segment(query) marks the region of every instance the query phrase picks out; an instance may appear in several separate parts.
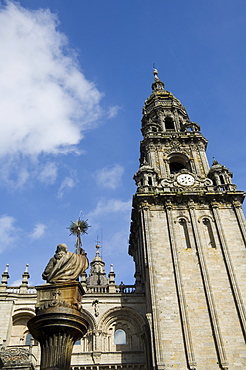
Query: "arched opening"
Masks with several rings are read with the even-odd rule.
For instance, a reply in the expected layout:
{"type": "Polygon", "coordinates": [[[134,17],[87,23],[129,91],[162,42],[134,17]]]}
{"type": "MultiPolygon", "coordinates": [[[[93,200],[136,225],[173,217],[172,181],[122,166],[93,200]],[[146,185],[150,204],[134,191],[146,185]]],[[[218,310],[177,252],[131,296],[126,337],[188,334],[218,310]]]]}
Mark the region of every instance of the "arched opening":
{"type": "Polygon", "coordinates": [[[225,184],[224,177],[223,175],[219,175],[220,181],[221,184],[225,184]]]}
{"type": "Polygon", "coordinates": [[[165,120],[165,129],[168,130],[172,130],[176,129],[174,127],[174,123],[172,118],[170,117],[166,117],[165,120]]]}
{"type": "Polygon", "coordinates": [[[137,351],[141,352],[141,356],[144,362],[146,359],[144,351],[146,345],[149,345],[148,338],[145,337],[145,328],[143,319],[132,309],[112,309],[105,315],[101,317],[101,320],[98,326],[98,330],[102,330],[104,334],[103,347],[106,352],[114,351],[116,352],[137,351]]]}
{"type": "Polygon", "coordinates": [[[185,218],[181,218],[179,221],[179,222],[183,229],[184,237],[186,242],[186,246],[187,248],[191,248],[191,244],[189,234],[187,223],[186,219],[185,218]]]}
{"type": "Polygon", "coordinates": [[[171,158],[170,157],[169,162],[170,173],[173,174],[180,172],[182,169],[186,169],[189,171],[191,171],[190,164],[188,158],[184,155],[180,153],[179,153],[172,155],[171,158]]]}
{"type": "Polygon", "coordinates": [[[27,323],[33,316],[28,312],[20,312],[15,315],[12,317],[13,323],[11,332],[10,345],[30,345],[32,337],[28,330],[27,323]]]}
{"type": "Polygon", "coordinates": [[[26,345],[30,346],[31,342],[31,341],[33,338],[31,334],[29,333],[26,335],[25,344],[26,345]]]}
{"type": "Polygon", "coordinates": [[[117,329],[116,331],[115,329],[114,336],[114,344],[117,345],[125,345],[127,343],[126,340],[126,334],[124,330],[122,329],[117,329]]]}
{"type": "Polygon", "coordinates": [[[209,239],[209,243],[212,248],[216,248],[216,245],[214,236],[212,228],[211,222],[209,218],[204,218],[203,220],[203,224],[204,224],[207,230],[207,232],[209,239]]]}
{"type": "Polygon", "coordinates": [[[184,164],[179,162],[171,162],[170,165],[170,173],[173,174],[179,172],[181,170],[186,168],[184,164]]]}

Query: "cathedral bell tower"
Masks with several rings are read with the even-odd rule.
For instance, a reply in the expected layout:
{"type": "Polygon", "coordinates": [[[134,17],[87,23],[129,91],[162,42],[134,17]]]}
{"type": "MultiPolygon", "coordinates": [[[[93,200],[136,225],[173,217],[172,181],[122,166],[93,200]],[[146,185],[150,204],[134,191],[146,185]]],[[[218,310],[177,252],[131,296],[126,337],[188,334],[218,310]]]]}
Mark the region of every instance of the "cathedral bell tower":
{"type": "Polygon", "coordinates": [[[227,168],[215,161],[210,168],[206,154],[207,141],[201,133],[199,125],[191,121],[184,107],[176,97],[164,88],[164,83],[158,78],[158,71],[154,69],[154,80],[150,97],[146,100],[143,108],[142,131],[143,139],[140,146],[140,167],[134,176],[138,188],[133,198],[133,208],[129,252],[134,258],[136,269],[136,283],[144,290],[146,299],[146,315],[149,325],[153,369],[163,370],[180,369],[214,370],[219,369],[246,370],[246,248],[246,237],[245,220],[242,211],[244,192],[238,190],[232,182],[232,174],[227,168]]]}

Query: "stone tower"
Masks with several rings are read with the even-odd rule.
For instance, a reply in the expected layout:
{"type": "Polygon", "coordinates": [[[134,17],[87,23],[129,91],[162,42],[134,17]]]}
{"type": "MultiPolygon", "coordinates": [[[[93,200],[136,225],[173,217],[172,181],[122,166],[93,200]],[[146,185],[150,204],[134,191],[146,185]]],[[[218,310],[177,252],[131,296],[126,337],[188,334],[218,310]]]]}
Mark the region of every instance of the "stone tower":
{"type": "Polygon", "coordinates": [[[129,253],[133,256],[136,268],[136,283],[144,287],[146,302],[146,314],[150,327],[152,365],[154,369],[196,369],[202,370],[225,369],[246,369],[246,315],[245,311],[246,297],[246,239],[245,220],[242,211],[244,192],[238,190],[231,180],[233,176],[226,167],[214,161],[210,169],[206,154],[207,141],[201,133],[199,125],[191,121],[184,107],[173,94],[164,89],[164,83],[159,79],[157,70],[154,70],[154,81],[152,85],[152,94],[145,102],[143,110],[142,129],[143,138],[140,148],[140,168],[134,176],[137,187],[133,200],[132,220],[129,253]]]}

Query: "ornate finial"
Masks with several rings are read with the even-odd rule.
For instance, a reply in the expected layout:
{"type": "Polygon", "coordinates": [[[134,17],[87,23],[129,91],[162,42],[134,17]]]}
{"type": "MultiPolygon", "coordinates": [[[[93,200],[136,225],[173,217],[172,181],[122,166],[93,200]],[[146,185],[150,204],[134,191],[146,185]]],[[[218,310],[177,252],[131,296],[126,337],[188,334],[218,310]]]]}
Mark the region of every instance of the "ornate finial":
{"type": "Polygon", "coordinates": [[[109,281],[110,287],[109,289],[113,289],[111,288],[115,289],[115,275],[113,267],[113,264],[110,264],[110,271],[108,277],[109,277],[109,281]]]}
{"type": "Polygon", "coordinates": [[[87,234],[87,231],[90,226],[88,224],[87,220],[80,220],[80,216],[76,222],[71,221],[70,227],[67,228],[70,230],[70,235],[76,235],[76,244],[75,242],[76,252],[78,254],[80,254],[80,249],[82,245],[81,236],[81,234],[87,234]]]}
{"type": "Polygon", "coordinates": [[[6,264],[6,267],[4,273],[8,273],[9,264],[6,264]]]}
{"type": "Polygon", "coordinates": [[[102,247],[98,244],[96,244],[96,256],[99,256],[99,249],[102,247]]]}
{"type": "Polygon", "coordinates": [[[5,270],[2,275],[2,278],[0,286],[0,291],[6,291],[7,283],[8,280],[10,276],[9,275],[8,270],[9,264],[6,264],[6,266],[5,270]]]}
{"type": "Polygon", "coordinates": [[[212,165],[215,165],[220,163],[214,158],[216,157],[213,157],[213,161],[212,165]]]}
{"type": "Polygon", "coordinates": [[[26,264],[26,267],[24,273],[22,275],[22,282],[20,286],[20,293],[24,293],[23,294],[27,293],[28,284],[28,280],[30,277],[28,270],[29,264],[26,264]]]}
{"type": "Polygon", "coordinates": [[[158,70],[154,67],[153,69],[154,81],[158,81],[159,79],[158,74],[158,70]]]}
{"type": "Polygon", "coordinates": [[[152,90],[155,91],[159,91],[164,90],[164,83],[159,79],[158,75],[158,71],[155,67],[155,65],[153,65],[153,69],[154,81],[152,84],[152,90]]]}

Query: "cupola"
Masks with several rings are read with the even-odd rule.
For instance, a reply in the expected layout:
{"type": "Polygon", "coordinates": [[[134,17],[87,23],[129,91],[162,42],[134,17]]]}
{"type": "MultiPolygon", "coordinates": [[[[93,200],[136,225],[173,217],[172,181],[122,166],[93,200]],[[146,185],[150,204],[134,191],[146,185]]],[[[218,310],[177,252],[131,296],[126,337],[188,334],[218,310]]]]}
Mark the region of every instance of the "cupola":
{"type": "Polygon", "coordinates": [[[89,276],[86,282],[88,287],[89,286],[105,286],[109,284],[109,280],[106,276],[105,268],[105,263],[100,255],[99,250],[100,246],[98,243],[96,246],[96,254],[90,265],[91,265],[89,276]]]}
{"type": "Polygon", "coordinates": [[[231,178],[232,180],[233,175],[229,170],[228,168],[221,164],[216,160],[214,159],[210,170],[208,176],[213,182],[214,186],[219,190],[236,190],[236,185],[232,184],[231,178]]]}

